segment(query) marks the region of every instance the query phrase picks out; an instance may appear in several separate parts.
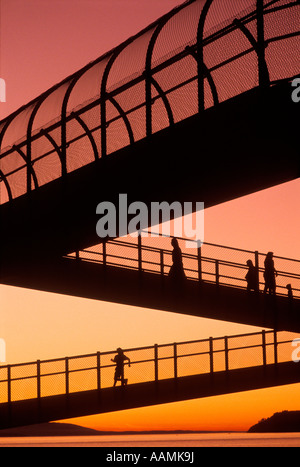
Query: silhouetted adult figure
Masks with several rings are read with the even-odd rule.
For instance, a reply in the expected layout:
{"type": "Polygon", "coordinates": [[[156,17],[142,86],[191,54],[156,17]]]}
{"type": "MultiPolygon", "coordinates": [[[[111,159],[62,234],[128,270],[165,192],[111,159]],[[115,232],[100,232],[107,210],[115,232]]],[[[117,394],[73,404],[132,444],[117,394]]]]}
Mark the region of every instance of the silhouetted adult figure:
{"type": "Polygon", "coordinates": [[[117,348],[117,355],[112,359],[110,360],[115,363],[116,363],[116,365],[114,377],[114,388],[116,385],[117,381],[121,381],[121,385],[123,386],[127,384],[128,380],[124,378],[124,369],[125,361],[128,361],[129,368],[130,366],[130,359],[126,356],[121,348],[117,348]]]}
{"type": "Polygon", "coordinates": [[[174,237],[171,242],[172,246],[173,246],[172,257],[172,261],[173,263],[171,267],[169,272],[169,276],[172,281],[173,286],[183,286],[184,282],[185,282],[186,278],[183,266],[182,255],[182,253],[178,243],[178,240],[174,237]]]}
{"type": "Polygon", "coordinates": [[[275,276],[277,276],[277,272],[275,269],[273,257],[273,252],[268,252],[265,259],[264,264],[265,268],[264,273],[265,284],[264,293],[267,293],[268,290],[270,294],[275,294],[276,292],[276,283],[275,276]]]}
{"type": "Polygon", "coordinates": [[[250,290],[258,291],[258,283],[257,270],[255,266],[253,264],[252,260],[248,260],[246,264],[247,264],[248,268],[248,271],[245,277],[247,282],[247,291],[252,291],[250,290]]]}

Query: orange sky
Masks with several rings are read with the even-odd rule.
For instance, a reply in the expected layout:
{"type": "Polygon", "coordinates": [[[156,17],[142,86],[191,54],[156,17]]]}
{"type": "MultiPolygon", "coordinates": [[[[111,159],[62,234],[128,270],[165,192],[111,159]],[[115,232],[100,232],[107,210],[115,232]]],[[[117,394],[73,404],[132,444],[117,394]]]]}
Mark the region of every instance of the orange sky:
{"type": "MultiPolygon", "coordinates": [[[[182,1],[140,0],[71,0],[58,1],[54,0],[1,0],[1,13],[0,76],[7,81],[7,103],[0,103],[0,119],[46,89],[133,34],[182,1]]],[[[256,328],[204,319],[51,294],[0,286],[1,313],[0,318],[0,337],[5,338],[7,349],[7,359],[9,363],[59,357],[114,349],[119,346],[132,347],[256,331],[256,328]]],[[[105,430],[172,429],[246,429],[261,418],[270,416],[273,412],[288,409],[299,410],[299,385],[238,394],[89,417],[75,422],[105,430]]],[[[300,258],[299,243],[300,233],[299,206],[300,182],[299,180],[208,209],[205,213],[205,241],[265,252],[271,250],[277,255],[300,258]]]]}

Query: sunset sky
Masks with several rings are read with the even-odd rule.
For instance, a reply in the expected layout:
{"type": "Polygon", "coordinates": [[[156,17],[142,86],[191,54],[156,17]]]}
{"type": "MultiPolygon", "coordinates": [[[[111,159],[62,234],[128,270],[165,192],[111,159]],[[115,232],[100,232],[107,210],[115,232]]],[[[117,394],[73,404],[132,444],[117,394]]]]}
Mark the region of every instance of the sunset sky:
{"type": "MultiPolygon", "coordinates": [[[[0,120],[64,78],[133,35],[183,1],[176,0],[0,0],[0,78],[5,79],[7,88],[6,103],[0,103],[0,120]]],[[[6,340],[7,363],[14,363],[110,350],[120,346],[126,348],[257,331],[253,327],[119,305],[4,286],[0,286],[0,337],[6,340]]],[[[245,430],[260,419],[282,410],[300,410],[299,385],[268,389],[122,412],[75,419],[76,423],[104,430],[185,429],[214,430],[245,430]]],[[[299,207],[300,179],[205,210],[205,241],[263,252],[271,251],[280,256],[300,259],[300,224],[299,207]]]]}

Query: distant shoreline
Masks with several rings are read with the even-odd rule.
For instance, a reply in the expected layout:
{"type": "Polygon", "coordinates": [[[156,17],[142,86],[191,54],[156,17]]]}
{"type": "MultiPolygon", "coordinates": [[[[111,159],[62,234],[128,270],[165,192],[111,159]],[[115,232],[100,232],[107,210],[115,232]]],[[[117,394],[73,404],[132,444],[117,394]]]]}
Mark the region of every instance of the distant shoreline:
{"type": "Polygon", "coordinates": [[[105,431],[88,428],[73,424],[53,422],[45,423],[20,427],[11,428],[0,430],[0,438],[11,437],[29,437],[38,436],[42,437],[51,436],[102,436],[135,435],[175,435],[190,434],[235,433],[245,433],[248,431],[228,431],[230,430],[220,431],[184,430],[150,430],[136,431],[132,430],[124,431],[105,431]]]}

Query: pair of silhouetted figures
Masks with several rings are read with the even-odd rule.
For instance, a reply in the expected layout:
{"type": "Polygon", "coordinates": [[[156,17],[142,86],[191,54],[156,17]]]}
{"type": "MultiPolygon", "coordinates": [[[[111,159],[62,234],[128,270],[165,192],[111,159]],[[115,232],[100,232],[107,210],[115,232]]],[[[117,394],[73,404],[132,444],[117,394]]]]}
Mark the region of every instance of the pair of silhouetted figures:
{"type": "MultiPolygon", "coordinates": [[[[266,256],[264,263],[264,278],[265,282],[264,293],[266,293],[269,291],[270,294],[276,294],[276,281],[275,277],[277,276],[277,272],[274,265],[273,254],[271,251],[266,256]]],[[[253,264],[252,260],[247,260],[248,271],[245,277],[247,282],[247,290],[250,291],[252,290],[257,291],[259,290],[259,277],[257,268],[253,264]]]]}
{"type": "MultiPolygon", "coordinates": [[[[273,252],[268,252],[265,259],[264,264],[264,278],[265,282],[264,291],[265,295],[268,291],[272,295],[276,295],[276,278],[278,274],[275,268],[273,256],[273,252]]],[[[250,291],[252,290],[257,291],[259,290],[259,277],[257,269],[253,264],[254,263],[250,260],[247,261],[248,271],[246,275],[247,286],[247,290],[250,291]]],[[[288,284],[286,287],[288,291],[288,296],[291,300],[293,298],[293,294],[291,284],[288,284]]]]}

